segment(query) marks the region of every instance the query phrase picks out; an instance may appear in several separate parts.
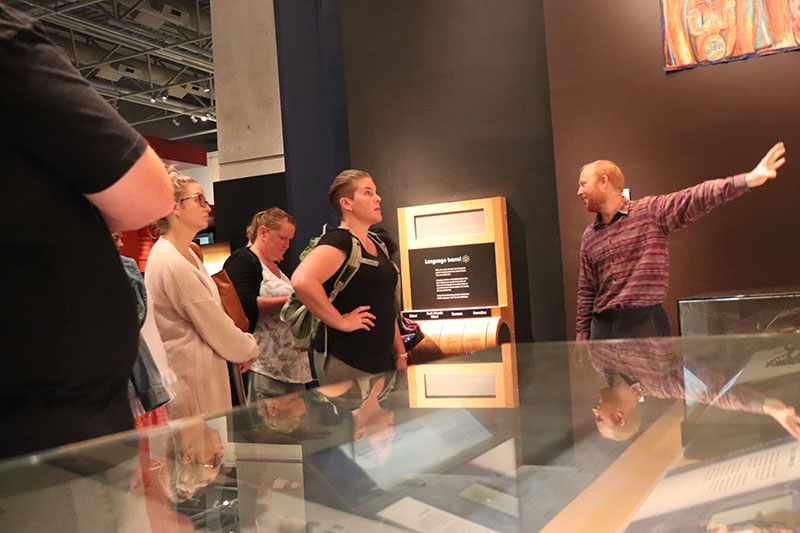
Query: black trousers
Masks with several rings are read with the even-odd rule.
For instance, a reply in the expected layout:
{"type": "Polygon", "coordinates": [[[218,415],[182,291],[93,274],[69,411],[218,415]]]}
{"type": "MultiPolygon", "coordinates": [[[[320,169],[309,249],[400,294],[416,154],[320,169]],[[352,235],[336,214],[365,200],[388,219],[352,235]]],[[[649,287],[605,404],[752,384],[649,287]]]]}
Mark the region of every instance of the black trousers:
{"type": "Polygon", "coordinates": [[[607,310],[593,315],[591,323],[590,336],[591,340],[630,338],[665,337],[671,334],[669,319],[662,305],[657,305],[639,308],[607,310]]]}

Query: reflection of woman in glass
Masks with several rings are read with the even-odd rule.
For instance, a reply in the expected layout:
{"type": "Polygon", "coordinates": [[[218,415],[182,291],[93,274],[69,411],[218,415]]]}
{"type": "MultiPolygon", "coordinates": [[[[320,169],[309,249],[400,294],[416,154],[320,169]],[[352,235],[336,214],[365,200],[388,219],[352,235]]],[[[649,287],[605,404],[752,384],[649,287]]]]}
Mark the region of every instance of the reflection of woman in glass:
{"type": "Polygon", "coordinates": [[[315,388],[315,393],[323,400],[332,404],[337,412],[350,411],[353,422],[353,433],[352,437],[355,442],[355,459],[362,466],[368,467],[383,464],[390,454],[395,436],[394,425],[395,413],[379,405],[390,394],[395,382],[395,372],[382,375],[377,375],[370,378],[361,378],[315,388]]]}
{"type": "Polygon", "coordinates": [[[268,398],[257,403],[257,412],[264,421],[266,426],[281,433],[290,433],[297,429],[301,424],[306,412],[306,405],[299,393],[295,392],[286,395],[274,398],[268,398]]]}
{"type": "Polygon", "coordinates": [[[176,427],[170,438],[169,445],[170,460],[171,465],[170,488],[175,501],[184,501],[193,497],[208,486],[220,473],[224,449],[219,432],[211,428],[201,420],[197,419],[187,424],[182,424],[176,427]]]}
{"type": "Polygon", "coordinates": [[[148,512],[151,522],[158,514],[159,522],[170,523],[176,520],[177,515],[173,511],[173,504],[194,498],[220,475],[224,449],[219,432],[209,426],[200,417],[192,417],[170,424],[170,432],[144,434],[140,440],[140,454],[141,476],[135,476],[131,487],[132,495],[146,498],[148,512]]]}

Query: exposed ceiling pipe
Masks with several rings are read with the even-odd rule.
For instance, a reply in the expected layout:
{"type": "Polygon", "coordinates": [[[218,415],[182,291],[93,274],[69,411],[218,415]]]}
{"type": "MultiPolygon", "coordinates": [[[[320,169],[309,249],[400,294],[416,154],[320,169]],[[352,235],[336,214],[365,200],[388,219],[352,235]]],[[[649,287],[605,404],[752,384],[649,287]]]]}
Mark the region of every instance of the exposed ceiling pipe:
{"type": "MultiPolygon", "coordinates": [[[[79,70],[84,70],[97,68],[121,61],[132,60],[146,56],[156,51],[162,50],[176,46],[179,44],[170,45],[155,47],[141,51],[114,57],[111,59],[104,60],[96,63],[82,66],[79,70]]],[[[198,42],[208,40],[211,36],[201,36],[181,41],[181,43],[198,42]]],[[[114,51],[118,50],[121,45],[117,45],[114,51]]],[[[183,69],[187,69],[189,67],[184,66],[183,69]]]]}
{"type": "MultiPolygon", "coordinates": [[[[137,51],[148,49],[160,45],[151,41],[128,35],[118,30],[113,29],[82,19],[67,14],[50,19],[51,23],[88,35],[120,44],[137,51]]],[[[159,57],[209,73],[213,73],[213,61],[204,60],[173,49],[154,50],[151,55],[159,57]]]]}
{"type": "Polygon", "coordinates": [[[168,111],[178,114],[192,115],[197,116],[207,116],[208,111],[213,111],[212,106],[203,107],[197,106],[193,106],[169,100],[163,101],[156,99],[156,102],[151,102],[147,96],[142,95],[120,96],[120,91],[112,85],[105,84],[96,80],[91,81],[93,86],[101,96],[115,97],[138,104],[168,111]]]}
{"type": "Polygon", "coordinates": [[[139,4],[139,0],[118,0],[119,4],[129,8],[138,4],[135,10],[138,13],[130,18],[140,24],[158,29],[165,21],[197,32],[198,28],[201,34],[211,33],[211,22],[210,17],[207,13],[200,11],[199,27],[198,25],[197,12],[194,2],[189,3],[184,0],[146,0],[139,4]]]}
{"type": "Polygon", "coordinates": [[[62,6],[57,8],[53,8],[41,5],[37,3],[29,2],[29,5],[33,5],[37,8],[45,11],[44,14],[35,15],[36,18],[43,18],[61,14],[79,9],[105,1],[106,0],[84,0],[78,1],[74,0],[70,0],[70,5],[62,6]]]}
{"type": "Polygon", "coordinates": [[[217,127],[212,129],[206,130],[188,133],[168,138],[170,140],[179,140],[206,135],[213,134],[217,133],[217,127]]]}
{"type": "MultiPolygon", "coordinates": [[[[127,22],[114,19],[109,19],[106,25],[128,31],[135,32],[143,36],[156,42],[164,39],[163,35],[157,34],[147,28],[127,22]]],[[[213,52],[209,49],[205,49],[192,44],[181,44],[174,47],[185,50],[194,56],[199,56],[204,57],[210,61],[213,61],[213,52]]],[[[203,35],[209,35],[207,32],[203,35]]]]}
{"type": "MultiPolygon", "coordinates": [[[[189,85],[185,87],[176,86],[169,89],[171,95],[177,98],[182,98],[188,92],[204,98],[210,98],[209,93],[205,92],[206,86],[202,86],[192,83],[196,78],[190,75],[184,75],[174,79],[176,71],[155,65],[148,65],[146,61],[142,61],[138,59],[125,59],[124,61],[100,67],[97,76],[113,82],[117,81],[122,77],[132,78],[149,83],[151,74],[155,90],[168,83],[171,85],[184,81],[189,85]]],[[[71,40],[55,35],[50,35],[51,39],[65,50],[74,49],[79,63],[88,64],[111,60],[120,54],[114,54],[110,57],[106,58],[108,51],[82,42],[75,42],[73,49],[71,40]]]]}
{"type": "MultiPolygon", "coordinates": [[[[148,97],[153,93],[153,89],[147,89],[127,92],[125,91],[120,91],[120,96],[109,98],[112,100],[117,99],[121,99],[126,96],[141,95],[148,95],[148,97]]],[[[207,81],[213,80],[213,76],[207,76],[200,78],[194,79],[191,83],[201,84],[207,81]]],[[[162,89],[172,89],[170,88],[186,85],[186,82],[180,82],[163,86],[162,89]]]]}

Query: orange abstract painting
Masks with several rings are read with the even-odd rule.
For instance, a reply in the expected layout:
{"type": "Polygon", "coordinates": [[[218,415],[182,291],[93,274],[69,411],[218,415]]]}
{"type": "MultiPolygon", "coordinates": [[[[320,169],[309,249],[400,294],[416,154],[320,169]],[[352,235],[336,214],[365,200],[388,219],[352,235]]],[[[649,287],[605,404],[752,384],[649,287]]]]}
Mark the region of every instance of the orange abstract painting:
{"type": "Polygon", "coordinates": [[[800,0],[661,0],[663,39],[666,70],[671,71],[700,65],[711,64],[784,51],[800,49],[800,0]]]}

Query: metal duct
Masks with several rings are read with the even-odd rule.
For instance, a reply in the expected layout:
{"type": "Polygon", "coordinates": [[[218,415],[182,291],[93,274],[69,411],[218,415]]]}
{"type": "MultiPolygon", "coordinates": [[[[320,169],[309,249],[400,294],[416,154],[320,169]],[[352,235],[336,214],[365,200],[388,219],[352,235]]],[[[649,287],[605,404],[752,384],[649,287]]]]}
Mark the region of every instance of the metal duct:
{"type": "MultiPolygon", "coordinates": [[[[199,117],[206,117],[210,120],[215,120],[212,106],[205,107],[193,106],[173,101],[168,101],[164,102],[160,101],[152,104],[147,97],[140,95],[120,97],[124,100],[146,106],[169,111],[178,115],[191,115],[199,117]]],[[[109,97],[117,97],[120,91],[115,87],[110,85],[106,85],[101,82],[95,80],[91,82],[93,86],[101,95],[109,97]]],[[[168,117],[159,117],[154,120],[161,120],[168,117]]]]}
{"type": "MultiPolygon", "coordinates": [[[[177,71],[151,64],[149,69],[152,74],[152,82],[156,87],[183,81],[187,82],[188,86],[168,88],[169,95],[179,99],[190,93],[209,99],[209,94],[204,90],[207,86],[188,83],[195,78],[190,75],[183,75],[174,80],[172,79],[177,71]]],[[[127,59],[120,62],[99,67],[96,76],[109,81],[116,82],[122,77],[132,78],[149,83],[150,79],[147,62],[136,59],[127,59]]],[[[74,50],[77,55],[78,62],[85,65],[110,60],[121,55],[113,54],[107,58],[108,51],[88,44],[76,41],[74,50]]],[[[55,35],[50,35],[51,39],[58,45],[63,48],[69,57],[73,49],[71,40],[55,35]]]]}
{"type": "MultiPolygon", "coordinates": [[[[198,27],[197,9],[195,3],[182,0],[146,0],[136,7],[137,14],[131,19],[145,26],[157,29],[167,22],[192,30],[197,31],[198,27]]],[[[211,29],[210,15],[200,10],[199,29],[201,34],[210,33],[211,29]]],[[[117,0],[120,4],[129,8],[138,4],[139,0],[117,0]]]]}
{"type": "MultiPolygon", "coordinates": [[[[74,30],[87,35],[110,41],[114,43],[121,44],[131,49],[140,51],[153,48],[155,44],[151,41],[125,34],[120,31],[83,19],[66,14],[57,16],[52,22],[61,27],[74,30]]],[[[167,49],[152,50],[151,55],[159,57],[209,73],[213,73],[213,62],[195,57],[171,48],[167,49]]]]}

